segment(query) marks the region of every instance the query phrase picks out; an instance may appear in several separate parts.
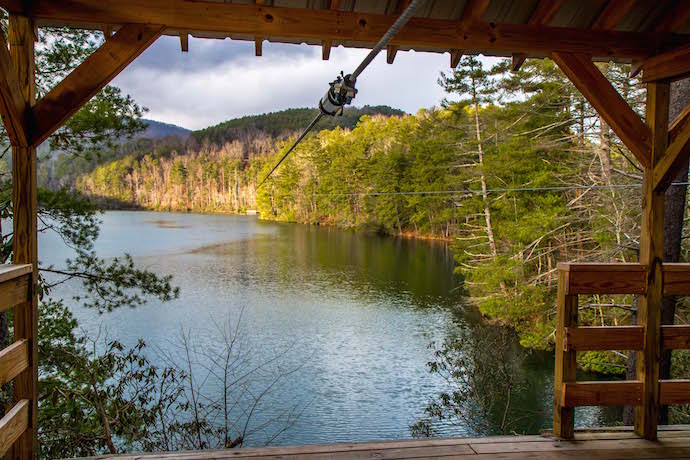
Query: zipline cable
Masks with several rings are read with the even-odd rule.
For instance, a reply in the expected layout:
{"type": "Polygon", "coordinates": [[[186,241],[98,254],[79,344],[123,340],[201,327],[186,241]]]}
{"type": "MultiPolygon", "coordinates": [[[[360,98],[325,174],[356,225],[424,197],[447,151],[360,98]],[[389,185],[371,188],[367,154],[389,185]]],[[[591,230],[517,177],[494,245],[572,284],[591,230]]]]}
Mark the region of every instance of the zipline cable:
{"type": "Polygon", "coordinates": [[[355,88],[356,79],[368,66],[413,15],[418,8],[425,0],[412,0],[407,7],[359,65],[352,74],[344,75],[342,71],[340,76],[331,83],[326,95],[319,101],[319,108],[320,112],[312,121],[283,156],[255,189],[252,195],[254,195],[258,190],[324,115],[334,116],[342,114],[344,106],[350,104],[357,92],[355,88]]]}
{"type": "Polygon", "coordinates": [[[256,188],[253,193],[255,193],[280,165],[299,143],[325,114],[320,112],[312,121],[299,137],[292,145],[288,150],[256,188]]]}
{"type": "MultiPolygon", "coordinates": [[[[642,184],[615,184],[610,185],[584,185],[562,186],[540,187],[507,188],[487,189],[486,193],[502,193],[525,192],[556,191],[581,190],[618,189],[641,188],[642,184]]],[[[369,196],[395,196],[418,195],[444,195],[448,196],[465,195],[477,195],[485,193],[481,190],[471,190],[452,190],[430,191],[390,192],[372,192],[350,193],[317,193],[312,196],[348,197],[356,196],[360,197],[369,196]]],[[[689,186],[690,182],[673,182],[670,186],[689,186]]]]}

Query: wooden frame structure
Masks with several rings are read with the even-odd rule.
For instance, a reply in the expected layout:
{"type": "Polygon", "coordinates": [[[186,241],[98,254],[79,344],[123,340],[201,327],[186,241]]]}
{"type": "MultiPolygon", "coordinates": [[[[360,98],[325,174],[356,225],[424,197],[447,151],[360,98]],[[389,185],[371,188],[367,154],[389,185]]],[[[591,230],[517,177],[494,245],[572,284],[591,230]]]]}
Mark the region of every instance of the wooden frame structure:
{"type": "MultiPolygon", "coordinates": [[[[690,348],[690,330],[686,327],[660,325],[660,310],[663,293],[690,293],[690,267],[662,264],[664,193],[679,166],[690,158],[690,107],[669,125],[669,82],[690,76],[690,1],[636,2],[632,0],[596,0],[599,9],[580,8],[580,0],[463,0],[429,4],[392,39],[386,55],[390,64],[401,51],[417,50],[450,54],[450,67],[455,67],[464,53],[513,57],[513,69],[517,70],[527,57],[551,57],[645,168],[639,265],[560,265],[559,276],[554,432],[565,439],[573,436],[573,407],[580,405],[635,404],[636,412],[635,432],[651,441],[657,438],[657,415],[659,404],[690,401],[690,382],[659,381],[659,361],[661,348],[690,348]],[[638,325],[614,329],[577,327],[577,295],[593,293],[629,293],[639,295],[638,325]],[[613,348],[639,349],[636,381],[583,383],[575,381],[575,352],[613,348]],[[634,72],[641,70],[648,89],[647,110],[644,120],[628,105],[592,61],[615,60],[633,63],[634,72]]],[[[332,46],[371,47],[383,35],[409,0],[319,0],[306,4],[297,0],[258,0],[246,2],[199,0],[0,0],[0,7],[10,14],[7,42],[0,33],[0,114],[12,145],[14,263],[0,270],[0,309],[15,307],[15,344],[0,352],[0,383],[14,380],[15,405],[0,421],[0,450],[13,459],[36,458],[37,412],[37,211],[36,148],[162,34],[179,36],[182,51],[189,51],[189,36],[253,41],[256,55],[261,56],[264,41],[321,45],[323,59],[329,59],[332,46]],[[52,90],[36,102],[34,70],[36,27],[59,26],[104,30],[106,42],[52,90]]]]}

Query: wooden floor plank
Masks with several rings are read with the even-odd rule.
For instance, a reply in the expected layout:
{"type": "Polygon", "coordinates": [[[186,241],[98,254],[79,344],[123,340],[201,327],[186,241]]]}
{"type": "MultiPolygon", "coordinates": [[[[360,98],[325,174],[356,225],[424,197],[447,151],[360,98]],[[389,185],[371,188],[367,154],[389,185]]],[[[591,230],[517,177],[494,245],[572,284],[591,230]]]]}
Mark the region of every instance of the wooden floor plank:
{"type": "Polygon", "coordinates": [[[690,459],[690,427],[660,429],[658,443],[638,438],[628,427],[621,427],[610,431],[598,430],[588,430],[584,432],[576,432],[574,440],[560,440],[549,435],[533,436],[509,436],[478,438],[439,438],[357,443],[344,443],[327,445],[295,446],[178,452],[100,456],[91,459],[144,460],[226,460],[230,459],[253,460],[364,460],[374,459],[391,460],[413,460],[418,459],[441,460],[559,460],[585,458],[596,460],[673,459],[690,459]]]}

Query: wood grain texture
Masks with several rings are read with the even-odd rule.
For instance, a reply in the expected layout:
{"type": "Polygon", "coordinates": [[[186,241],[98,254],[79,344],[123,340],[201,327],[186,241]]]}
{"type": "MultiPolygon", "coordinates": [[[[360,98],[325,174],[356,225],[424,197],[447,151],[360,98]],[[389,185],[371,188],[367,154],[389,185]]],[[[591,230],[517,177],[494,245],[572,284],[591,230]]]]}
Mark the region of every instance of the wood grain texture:
{"type": "Polygon", "coordinates": [[[667,263],[662,265],[664,290],[664,295],[686,295],[690,294],[690,264],[678,263],[667,263]]]}
{"type": "Polygon", "coordinates": [[[456,49],[452,49],[450,53],[450,65],[451,69],[453,69],[457,68],[464,53],[464,50],[456,49]]]}
{"type": "Polygon", "coordinates": [[[566,273],[566,293],[570,295],[585,294],[645,294],[647,287],[647,266],[633,263],[586,263],[580,264],[558,263],[558,269],[566,273]]]}
{"type": "Polygon", "coordinates": [[[462,21],[467,22],[477,22],[481,21],[483,15],[486,10],[489,6],[490,0],[467,0],[462,16],[462,21]]]}
{"type": "Polygon", "coordinates": [[[28,342],[25,338],[21,340],[16,341],[11,345],[0,351],[0,385],[4,385],[5,383],[9,382],[22,372],[28,369],[29,365],[28,342]]]}
{"type": "Polygon", "coordinates": [[[394,61],[398,51],[399,47],[395,45],[388,45],[387,48],[387,63],[392,65],[394,61]]]}
{"type": "Polygon", "coordinates": [[[559,270],[559,280],[557,298],[557,310],[555,358],[554,393],[554,408],[553,429],[555,435],[565,439],[573,438],[574,431],[574,408],[564,405],[564,385],[575,381],[577,368],[576,357],[576,352],[572,350],[568,351],[564,349],[565,335],[565,329],[577,326],[578,312],[578,303],[577,296],[566,294],[568,272],[559,270]]]}
{"type": "Polygon", "coordinates": [[[619,460],[674,458],[690,458],[690,433],[687,426],[677,426],[672,429],[659,430],[661,442],[657,443],[638,438],[625,427],[606,428],[591,430],[577,430],[572,441],[558,439],[549,434],[526,436],[492,436],[481,438],[428,438],[424,439],[357,443],[341,443],[326,445],[294,446],[152,453],[111,455],[97,456],[89,459],[150,460],[223,460],[232,458],[262,460],[369,460],[379,458],[423,458],[441,460],[473,459],[478,460],[569,460],[577,458],[619,460]]]}
{"type": "MultiPolygon", "coordinates": [[[[37,455],[38,376],[37,355],[38,303],[36,286],[38,277],[37,216],[37,160],[35,147],[12,147],[13,244],[13,264],[31,264],[33,269],[28,288],[29,300],[16,306],[14,310],[14,341],[27,340],[29,351],[29,368],[14,378],[14,389],[13,398],[16,405],[27,400],[28,422],[30,428],[23,433],[8,452],[6,458],[10,460],[33,460],[37,455]]],[[[11,15],[9,22],[9,33],[10,51],[21,88],[22,94],[28,107],[33,107],[36,95],[35,76],[35,43],[34,22],[25,16],[11,15]]]]}
{"type": "Polygon", "coordinates": [[[29,134],[27,128],[28,112],[26,103],[22,95],[20,86],[17,78],[15,69],[12,63],[8,46],[3,34],[0,34],[0,114],[11,144],[26,147],[29,142],[29,134]]]}
{"type": "Polygon", "coordinates": [[[564,396],[562,404],[567,407],[594,406],[611,406],[638,405],[642,403],[643,387],[642,382],[636,381],[598,381],[594,382],[567,382],[563,384],[563,392],[564,396]]]}
{"type": "MultiPolygon", "coordinates": [[[[76,25],[100,23],[123,24],[137,23],[164,24],[170,29],[226,34],[323,41],[349,41],[372,45],[393,25],[395,17],[382,14],[371,14],[323,9],[274,7],[251,4],[177,0],[34,0],[31,4],[31,14],[40,22],[57,21],[76,25]]],[[[669,34],[605,31],[546,26],[530,24],[489,23],[413,17],[392,40],[391,44],[407,48],[465,49],[508,55],[517,52],[539,55],[547,55],[554,51],[585,54],[609,58],[646,58],[661,49],[690,43],[690,37],[669,34]]],[[[12,12],[23,12],[22,0],[1,0],[0,5],[12,12]]]]}
{"type": "Polygon", "coordinates": [[[18,265],[12,264],[0,264],[0,283],[14,279],[23,275],[32,273],[33,269],[32,264],[22,264],[18,265]]]}
{"type": "Polygon", "coordinates": [[[676,404],[685,404],[690,403],[690,380],[660,380],[660,398],[661,404],[667,405],[676,404]]]}
{"type": "Polygon", "coordinates": [[[643,394],[642,404],[635,409],[635,431],[641,436],[649,440],[655,440],[657,436],[657,424],[659,408],[659,365],[661,350],[661,308],[663,296],[663,275],[662,271],[663,249],[664,213],[665,193],[654,190],[653,169],[666,150],[668,139],[670,85],[666,83],[652,83],[647,85],[647,96],[646,119],[652,134],[652,163],[644,169],[642,205],[642,214],[639,261],[649,268],[647,279],[647,293],[638,299],[638,325],[645,327],[644,344],[643,351],[636,353],[636,366],[637,380],[641,381],[643,394]]]}
{"type": "Polygon", "coordinates": [[[159,25],[135,25],[129,24],[120,28],[114,36],[86,59],[45,96],[38,101],[34,108],[34,125],[32,141],[32,145],[38,145],[59,128],[75,113],[159,37],[165,28],[159,25]]]}
{"type": "Polygon", "coordinates": [[[184,32],[180,32],[179,34],[180,40],[181,51],[185,53],[190,51],[189,50],[189,34],[184,32]]]}
{"type": "Polygon", "coordinates": [[[29,415],[30,401],[24,399],[17,402],[0,421],[0,455],[6,453],[22,435],[26,433],[29,428],[29,415]]]}
{"type": "Polygon", "coordinates": [[[661,325],[662,349],[690,349],[690,325],[661,325]]]}
{"type": "Polygon", "coordinates": [[[640,326],[590,326],[586,327],[565,327],[564,349],[567,351],[626,350],[641,350],[643,345],[644,328],[640,326]]]}
{"type": "Polygon", "coordinates": [[[30,299],[30,290],[31,274],[25,274],[0,284],[0,311],[4,311],[26,302],[30,299]]]}
{"type": "MultiPolygon", "coordinates": [[[[529,18],[528,24],[537,25],[548,25],[561,7],[565,0],[539,0],[529,18]]],[[[526,53],[514,53],[512,56],[511,70],[514,72],[518,71],[524,63],[528,56],[526,53]]]]}
{"type": "Polygon", "coordinates": [[[651,132],[640,117],[628,104],[599,70],[588,55],[554,52],[552,58],[565,74],[634,155],[643,166],[651,166],[651,132]]]}
{"type": "Polygon", "coordinates": [[[654,186],[657,191],[665,191],[671,184],[673,180],[677,175],[680,168],[686,163],[690,157],[690,110],[685,109],[680,115],[682,118],[674,120],[669,130],[669,144],[665,153],[654,167],[654,186]]]}
{"type": "Polygon", "coordinates": [[[592,29],[597,30],[613,30],[627,14],[635,4],[637,0],[609,0],[597,17],[591,26],[592,29]]]}
{"type": "Polygon", "coordinates": [[[690,45],[685,45],[654,56],[644,61],[642,67],[642,81],[645,83],[664,80],[676,80],[684,78],[690,74],[690,45]]]}

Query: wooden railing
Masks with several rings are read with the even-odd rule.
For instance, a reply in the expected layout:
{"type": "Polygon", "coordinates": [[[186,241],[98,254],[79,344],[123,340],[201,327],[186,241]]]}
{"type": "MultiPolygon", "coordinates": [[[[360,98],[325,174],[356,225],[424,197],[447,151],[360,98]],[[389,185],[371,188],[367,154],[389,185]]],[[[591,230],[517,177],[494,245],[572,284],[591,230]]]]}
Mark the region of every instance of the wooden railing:
{"type": "MultiPolygon", "coordinates": [[[[597,381],[577,382],[576,377],[576,352],[582,351],[631,350],[640,351],[645,349],[645,326],[578,326],[578,295],[607,294],[631,294],[644,295],[647,291],[648,267],[640,264],[582,264],[560,263],[558,267],[559,277],[556,340],[556,357],[554,400],[554,434],[564,438],[572,438],[574,433],[574,408],[580,406],[637,406],[637,410],[644,410],[643,398],[644,394],[643,382],[639,380],[625,381],[597,381]]],[[[663,294],[685,295],[690,293],[690,264],[663,264],[663,294]]],[[[690,403],[690,380],[660,380],[657,375],[659,405],[690,403]]],[[[661,350],[690,348],[690,325],[661,326],[660,334],[661,344],[648,344],[661,350]]]]}
{"type": "MultiPolygon", "coordinates": [[[[0,311],[5,311],[11,308],[26,308],[31,306],[32,265],[0,265],[0,311]]],[[[20,399],[0,420],[0,456],[8,452],[19,438],[30,428],[30,409],[31,405],[29,399],[20,399]]],[[[18,376],[29,369],[31,364],[29,350],[31,345],[27,339],[19,339],[8,347],[0,351],[0,386],[10,382],[18,376]]]]}

